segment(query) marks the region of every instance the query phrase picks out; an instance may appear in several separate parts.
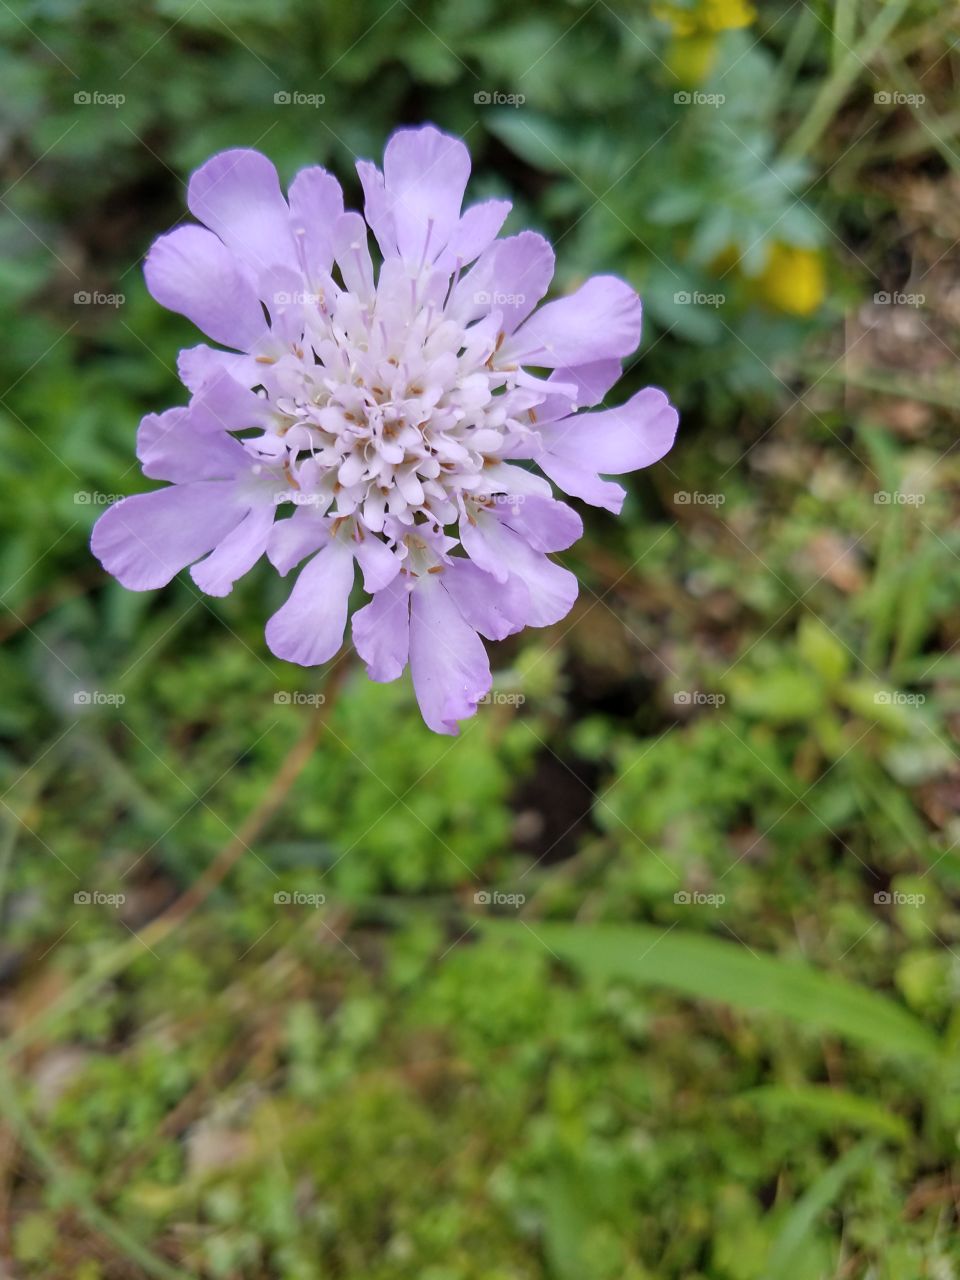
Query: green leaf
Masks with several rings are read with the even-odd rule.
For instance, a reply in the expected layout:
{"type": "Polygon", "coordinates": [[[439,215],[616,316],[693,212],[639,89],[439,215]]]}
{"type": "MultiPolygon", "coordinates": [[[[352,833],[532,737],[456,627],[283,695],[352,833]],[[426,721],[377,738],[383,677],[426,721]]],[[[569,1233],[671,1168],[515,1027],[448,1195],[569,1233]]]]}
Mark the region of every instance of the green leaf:
{"type": "Polygon", "coordinates": [[[776,723],[806,720],[815,715],[824,707],[824,695],[820,682],[809,672],[784,667],[765,672],[744,674],[738,673],[730,677],[729,684],[732,702],[737,709],[755,718],[776,723]]]}
{"type": "Polygon", "coordinates": [[[908,695],[866,678],[847,680],[837,691],[838,700],[856,714],[875,723],[892,732],[905,735],[920,729],[921,723],[917,710],[918,700],[916,694],[913,701],[908,701],[908,695]]]}
{"type": "Polygon", "coordinates": [[[925,1024],[887,997],[806,965],[755,952],[732,943],[675,929],[662,930],[652,926],[572,925],[564,923],[541,922],[516,934],[529,944],[539,943],[591,979],[629,979],[671,989],[695,998],[722,1002],[748,1012],[773,1013],[809,1027],[831,1032],[892,1055],[938,1061],[940,1050],[938,1039],[925,1024]]]}
{"type": "Polygon", "coordinates": [[[866,1141],[850,1150],[818,1179],[790,1210],[782,1228],[770,1251],[765,1274],[772,1280],[787,1280],[792,1275],[801,1251],[807,1245],[819,1217],[836,1199],[847,1182],[867,1164],[874,1155],[876,1148],[874,1142],[866,1141]]]}
{"type": "Polygon", "coordinates": [[[907,1143],[911,1129],[905,1120],[871,1099],[859,1097],[844,1090],[825,1086],[807,1085],[795,1087],[769,1085],[755,1088],[738,1095],[737,1102],[756,1107],[770,1114],[796,1113],[811,1125],[819,1125],[830,1132],[841,1126],[872,1132],[900,1143],[907,1143]]]}
{"type": "Polygon", "coordinates": [[[850,653],[828,628],[819,619],[805,614],[798,627],[797,642],[800,657],[832,687],[848,673],[850,662],[850,653]]]}
{"type": "Polygon", "coordinates": [[[569,150],[569,143],[562,129],[546,118],[529,111],[521,114],[510,108],[490,110],[487,120],[487,127],[490,132],[528,163],[547,172],[566,173],[568,170],[563,158],[569,150]]]}

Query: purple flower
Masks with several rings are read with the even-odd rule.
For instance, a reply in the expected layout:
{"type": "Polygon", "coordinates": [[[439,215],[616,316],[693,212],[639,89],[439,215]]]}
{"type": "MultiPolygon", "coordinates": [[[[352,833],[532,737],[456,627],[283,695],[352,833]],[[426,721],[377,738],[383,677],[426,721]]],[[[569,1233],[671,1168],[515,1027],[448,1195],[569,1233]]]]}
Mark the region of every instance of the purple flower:
{"type": "Polygon", "coordinates": [[[180,227],[156,241],[144,265],[148,289],[159,303],[186,316],[224,351],[204,344],[182,352],[178,369],[192,397],[188,405],[143,418],[136,446],[145,475],[172,484],[116,503],[93,529],[92,551],[122,584],[137,591],[161,587],[187,565],[201,591],[221,596],[265,554],[282,576],[302,564],[289,598],[266,625],[266,641],[277,656],[302,665],[324,664],[341,649],[357,565],[370,600],[352,616],[353,643],[374,681],[396,680],[408,664],[423,717],[431,730],[452,734],[491,687],[491,674],[483,641],[561,620],[577,597],[577,579],[549,558],[582,535],[580,516],[554,498],[550,483],[585,502],[619,512],[625,491],[601,475],[619,475],[659,460],[673,444],[678,416],[661,390],[646,388],[619,408],[577,412],[598,405],[639,343],[642,310],[636,293],[617,277],[593,277],[571,295],[537,308],[553,277],[555,255],[544,237],[530,231],[497,239],[510,204],[492,199],[460,211],[471,164],[463,142],[428,126],[397,131],[387,144],[382,172],[367,160],[358,163],[366,214],[345,211],[339,182],[319,166],[300,171],[284,199],[273,164],[256,151],[234,150],[213,156],[190,180],[187,204],[203,226],[180,227]],[[377,273],[368,248],[368,226],[383,256],[377,273]]]}

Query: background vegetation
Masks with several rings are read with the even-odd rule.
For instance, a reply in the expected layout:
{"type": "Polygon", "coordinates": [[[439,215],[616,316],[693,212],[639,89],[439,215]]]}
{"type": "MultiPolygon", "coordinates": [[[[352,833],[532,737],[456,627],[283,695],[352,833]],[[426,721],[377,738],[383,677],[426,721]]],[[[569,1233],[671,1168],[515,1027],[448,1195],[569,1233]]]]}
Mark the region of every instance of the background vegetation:
{"type": "Polygon", "coordinates": [[[960,155],[955,14],[931,0],[773,0],[756,11],[743,0],[426,0],[270,0],[17,0],[0,4],[0,233],[3,676],[0,877],[0,1269],[16,1277],[409,1280],[910,1280],[958,1275],[960,828],[960,583],[956,427],[960,155]],[[589,272],[620,271],[644,294],[646,339],[627,386],[660,383],[684,410],[677,449],[634,483],[622,520],[591,512],[587,537],[568,557],[583,586],[571,618],[497,647],[497,696],[454,742],[425,731],[406,684],[373,687],[343,664],[307,674],[269,656],[261,625],[285,588],[254,572],[227,600],[202,599],[187,578],[154,595],[124,593],[88,555],[88,531],[106,500],[141,486],[132,449],[141,414],[184,400],[173,362],[192,331],[146,297],[139,266],[151,239],[184,216],[184,178],[215,149],[254,144],[275,159],[284,178],[317,161],[351,180],[354,156],[377,156],[397,123],[424,119],[464,135],[476,161],[474,193],[513,196],[512,227],[537,226],[557,243],[562,290],[589,272]]]}

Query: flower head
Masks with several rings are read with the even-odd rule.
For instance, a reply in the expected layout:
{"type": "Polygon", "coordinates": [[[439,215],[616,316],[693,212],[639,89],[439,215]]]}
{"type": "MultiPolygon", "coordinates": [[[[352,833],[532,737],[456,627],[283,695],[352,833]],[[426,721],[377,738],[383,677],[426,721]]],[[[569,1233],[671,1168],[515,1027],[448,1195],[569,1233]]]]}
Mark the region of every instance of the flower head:
{"type": "Polygon", "coordinates": [[[178,367],[191,402],[142,420],[137,450],[145,475],[172,485],[113,505],[93,529],[92,548],[105,567],[132,590],[160,588],[187,565],[201,591],[221,596],[265,554],[282,576],[303,563],[288,600],[267,623],[266,641],[277,656],[304,665],[325,663],[341,648],[357,565],[370,600],[352,615],[352,641],[373,680],[394,680],[408,664],[425,722],[437,732],[453,733],[491,687],[491,675],[483,641],[559,621],[577,598],[576,578],[549,558],[582,534],[580,516],[554,497],[549,480],[568,494],[617,513],[625,496],[622,487],[604,478],[650,464],[671,448],[678,417],[661,391],[648,387],[620,408],[581,412],[600,403],[640,338],[640,301],[626,282],[594,276],[570,296],[539,306],[554,274],[554,254],[545,238],[530,231],[498,239],[510,205],[494,199],[460,210],[471,166],[464,143],[428,126],[397,131],[387,144],[382,172],[366,160],[358,163],[365,214],[345,211],[339,183],[320,166],[300,171],[284,199],[273,164],[257,152],[239,149],[215,155],[190,180],[187,204],[203,226],[180,227],[156,241],[144,264],[147,284],[156,301],[188,318],[216,343],[182,351],[178,367]],[[380,249],[379,271],[370,256],[368,228],[380,249]]]}

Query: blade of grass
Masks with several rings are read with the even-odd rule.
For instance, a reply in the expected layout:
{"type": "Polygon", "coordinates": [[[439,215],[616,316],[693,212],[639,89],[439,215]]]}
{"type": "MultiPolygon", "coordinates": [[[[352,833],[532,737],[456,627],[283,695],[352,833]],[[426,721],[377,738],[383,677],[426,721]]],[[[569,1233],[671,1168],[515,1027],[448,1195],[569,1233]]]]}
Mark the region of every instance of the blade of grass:
{"type": "Polygon", "coordinates": [[[824,83],[805,117],[784,146],[784,154],[794,157],[801,157],[808,154],[816,144],[860,74],[869,68],[869,61],[894,29],[908,7],[909,0],[893,0],[879,10],[858,44],[846,49],[845,55],[824,83]]]}
{"type": "Polygon", "coordinates": [[[868,1131],[902,1144],[910,1139],[910,1127],[902,1117],[889,1112],[877,1102],[832,1087],[815,1085],[791,1087],[778,1085],[767,1085],[748,1090],[737,1096],[737,1105],[744,1104],[770,1114],[798,1113],[810,1124],[821,1124],[828,1132],[842,1126],[868,1131]]]}
{"type": "Polygon", "coordinates": [[[807,1027],[828,1031],[891,1055],[938,1063],[942,1054],[939,1041],[930,1029],[899,1004],[871,990],[859,987],[836,975],[701,934],[649,926],[581,925],[541,921],[521,930],[502,922],[489,922],[486,927],[491,937],[502,939],[508,927],[528,946],[537,942],[589,979],[628,979],[673,990],[693,998],[721,1002],[744,1011],[779,1015],[807,1027]]]}
{"type": "Polygon", "coordinates": [[[778,65],[775,72],[776,80],[776,100],[782,103],[786,101],[793,87],[794,83],[821,28],[816,15],[807,5],[800,9],[795,25],[791,29],[778,65]]]}
{"type": "Polygon", "coordinates": [[[832,64],[834,70],[842,64],[845,52],[851,47],[855,38],[857,11],[857,0],[837,0],[835,7],[833,29],[833,40],[831,52],[832,64]]]}
{"type": "Polygon", "coordinates": [[[786,1280],[793,1272],[793,1265],[808,1238],[812,1234],[817,1220],[839,1195],[847,1182],[869,1163],[877,1150],[875,1142],[865,1141],[847,1152],[812,1185],[788,1212],[785,1222],[771,1248],[765,1273],[769,1280],[786,1280]]]}
{"type": "Polygon", "coordinates": [[[842,369],[823,371],[821,363],[812,362],[804,366],[804,372],[827,383],[833,383],[875,393],[882,396],[908,399],[957,411],[960,407],[956,394],[950,394],[956,385],[949,387],[945,384],[939,392],[933,376],[928,377],[925,384],[910,376],[888,375],[876,369],[849,373],[842,369]]]}

